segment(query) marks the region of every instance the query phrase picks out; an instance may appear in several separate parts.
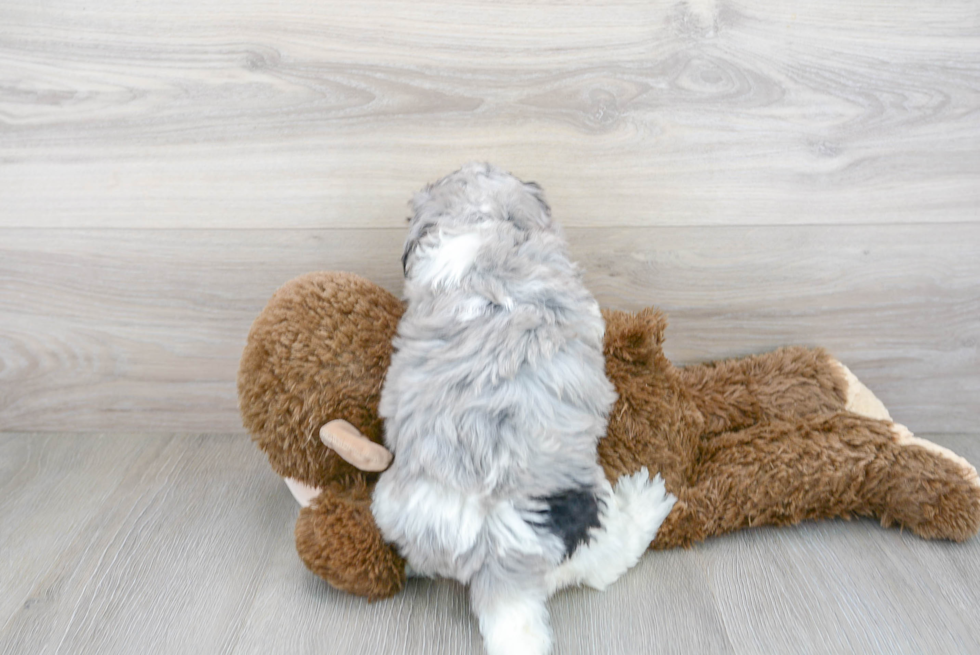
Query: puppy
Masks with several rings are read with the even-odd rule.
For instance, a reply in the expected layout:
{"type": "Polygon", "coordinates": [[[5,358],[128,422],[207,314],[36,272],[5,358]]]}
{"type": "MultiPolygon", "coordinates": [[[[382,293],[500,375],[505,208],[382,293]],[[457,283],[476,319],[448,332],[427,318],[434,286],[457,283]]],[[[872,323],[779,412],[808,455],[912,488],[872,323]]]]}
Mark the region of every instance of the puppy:
{"type": "Polygon", "coordinates": [[[403,257],[407,309],[402,319],[380,401],[387,447],[395,454],[393,465],[379,477],[371,509],[384,538],[396,545],[415,574],[448,577],[469,585],[471,602],[489,655],[546,654],[553,643],[545,604],[549,595],[562,586],[584,583],[602,589],[636,563],[674,503],[659,477],[649,481],[646,471],[619,481],[614,491],[597,462],[596,448],[617,395],[604,373],[603,343],[604,323],[597,303],[585,288],[539,188],[486,164],[471,164],[417,193],[403,257]]]}

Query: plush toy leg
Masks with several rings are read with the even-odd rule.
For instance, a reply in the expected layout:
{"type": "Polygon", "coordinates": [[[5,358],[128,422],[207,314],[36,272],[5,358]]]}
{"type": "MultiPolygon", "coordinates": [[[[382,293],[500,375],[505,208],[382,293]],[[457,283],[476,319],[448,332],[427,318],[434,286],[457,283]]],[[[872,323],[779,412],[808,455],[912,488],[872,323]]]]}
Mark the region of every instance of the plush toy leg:
{"type": "Polygon", "coordinates": [[[691,398],[705,418],[705,433],[714,434],[749,427],[765,420],[779,416],[797,417],[834,412],[844,408],[847,398],[846,368],[821,349],[790,347],[759,355],[690,366],[677,369],[682,383],[691,393],[691,398]]]}
{"type": "Polygon", "coordinates": [[[891,420],[891,416],[882,402],[844,365],[837,360],[833,360],[832,364],[845,379],[845,409],[865,417],[883,420],[891,420]]]}
{"type": "Polygon", "coordinates": [[[721,434],[705,440],[692,487],[677,490],[678,501],[657,535],[653,548],[685,546],[705,538],[750,526],[794,524],[803,520],[861,515],[878,517],[884,526],[900,525],[923,537],[966,540],[980,529],[980,481],[974,468],[947,450],[913,437],[901,426],[844,412],[814,418],[767,422],[742,431],[721,434]]]}
{"type": "Polygon", "coordinates": [[[325,488],[300,513],[295,529],[296,545],[300,557],[309,569],[338,589],[374,600],[389,597],[401,591],[405,582],[405,562],[390,545],[385,543],[370,511],[370,493],[365,486],[343,487],[339,486],[325,488]]]}

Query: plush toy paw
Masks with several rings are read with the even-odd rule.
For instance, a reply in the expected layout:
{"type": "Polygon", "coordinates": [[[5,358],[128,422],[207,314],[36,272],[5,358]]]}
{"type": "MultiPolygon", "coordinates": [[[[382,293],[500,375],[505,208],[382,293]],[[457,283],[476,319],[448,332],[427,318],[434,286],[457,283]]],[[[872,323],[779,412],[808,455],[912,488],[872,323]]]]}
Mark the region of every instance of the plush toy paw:
{"type": "Polygon", "coordinates": [[[405,582],[405,563],[392,547],[384,542],[370,511],[370,489],[363,484],[345,485],[336,483],[322,489],[309,505],[301,509],[295,528],[296,547],[301,559],[310,570],[337,588],[372,600],[389,597],[401,591],[405,582]]]}
{"type": "Polygon", "coordinates": [[[964,541],[975,535],[980,528],[980,478],[975,468],[963,458],[942,446],[914,436],[905,426],[894,423],[889,427],[897,448],[895,454],[896,474],[905,476],[905,483],[895,486],[888,509],[882,514],[882,525],[899,523],[923,538],[941,538],[964,541]]]}
{"type": "Polygon", "coordinates": [[[845,379],[845,409],[855,414],[887,423],[895,444],[902,448],[897,459],[896,473],[908,476],[908,482],[894,498],[890,510],[883,511],[882,522],[885,526],[896,520],[924,538],[947,538],[960,541],[970,538],[980,527],[980,478],[975,468],[966,460],[948,449],[926,440],[914,436],[904,425],[893,423],[886,407],[845,365],[834,359],[833,364],[845,379]]]}
{"type": "Polygon", "coordinates": [[[964,458],[946,448],[922,438],[917,437],[905,426],[894,422],[891,428],[897,443],[901,446],[915,446],[924,449],[930,453],[945,460],[951,464],[963,479],[980,494],[980,477],[975,467],[964,458]]]}

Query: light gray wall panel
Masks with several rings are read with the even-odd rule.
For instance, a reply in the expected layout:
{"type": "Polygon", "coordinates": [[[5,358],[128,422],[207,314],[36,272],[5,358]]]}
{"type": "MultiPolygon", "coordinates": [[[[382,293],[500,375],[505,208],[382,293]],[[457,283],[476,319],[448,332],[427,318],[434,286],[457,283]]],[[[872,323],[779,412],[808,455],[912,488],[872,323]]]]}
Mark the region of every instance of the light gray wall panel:
{"type": "MultiPolygon", "coordinates": [[[[403,229],[384,230],[5,230],[0,252],[0,430],[239,430],[234,383],[238,360],[251,322],[278,286],[295,275],[314,270],[351,270],[399,293],[401,282],[400,257],[403,229]]],[[[572,255],[586,268],[586,282],[605,306],[633,310],[655,304],[670,314],[665,350],[678,364],[743,355],[791,344],[825,346],[851,367],[913,431],[972,431],[980,408],[980,256],[980,225],[956,225],[713,227],[687,228],[569,228],[572,255]]]]}
{"type": "Polygon", "coordinates": [[[7,0],[0,9],[0,227],[389,227],[402,216],[409,193],[467,160],[490,159],[544,185],[570,226],[975,222],[980,204],[980,31],[974,2],[822,3],[609,0],[583,3],[344,2],[248,0],[233,3],[153,0],[139,3],[7,0]]]}

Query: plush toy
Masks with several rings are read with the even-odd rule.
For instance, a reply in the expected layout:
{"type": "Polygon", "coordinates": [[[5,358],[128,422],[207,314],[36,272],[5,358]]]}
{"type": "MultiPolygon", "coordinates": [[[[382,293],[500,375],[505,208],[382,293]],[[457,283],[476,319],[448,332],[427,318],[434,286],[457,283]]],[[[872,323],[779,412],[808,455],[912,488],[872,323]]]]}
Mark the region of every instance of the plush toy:
{"type": "MultiPolygon", "coordinates": [[[[650,546],[656,550],[690,545],[706,538],[750,526],[794,524],[803,520],[858,516],[876,516],[884,526],[899,525],[924,538],[967,539],[980,529],[980,481],[972,465],[948,450],[914,436],[904,427],[891,421],[885,406],[846,368],[823,350],[792,347],[752,357],[678,368],[669,363],[661,349],[666,321],[660,312],[649,308],[636,314],[606,310],[606,372],[620,394],[597,452],[610,482],[644,467],[661,475],[678,500],[650,546]]],[[[339,589],[376,599],[396,594],[405,585],[405,563],[377,530],[370,509],[372,488],[392,457],[384,447],[377,406],[403,304],[393,295],[363,278],[347,273],[312,273],[290,281],[277,292],[252,326],[239,370],[238,387],[243,424],[303,505],[294,531],[299,555],[311,570],[339,589]]]]}

